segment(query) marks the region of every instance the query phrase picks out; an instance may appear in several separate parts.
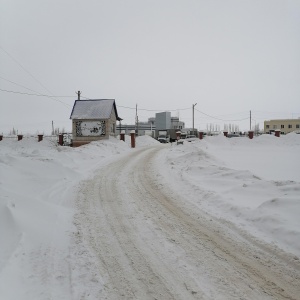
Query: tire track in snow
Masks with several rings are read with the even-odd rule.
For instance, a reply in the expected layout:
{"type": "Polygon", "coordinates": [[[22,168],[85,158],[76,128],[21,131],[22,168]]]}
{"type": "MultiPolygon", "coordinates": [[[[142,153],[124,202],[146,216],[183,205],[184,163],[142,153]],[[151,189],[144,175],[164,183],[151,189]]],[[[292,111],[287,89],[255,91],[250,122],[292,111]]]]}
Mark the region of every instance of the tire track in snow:
{"type": "Polygon", "coordinates": [[[226,224],[208,217],[200,211],[195,209],[182,198],[161,184],[157,172],[152,163],[161,146],[147,149],[135,151],[129,156],[111,164],[100,171],[93,180],[87,182],[82,194],[81,213],[81,221],[87,242],[98,258],[97,265],[98,269],[105,280],[104,288],[108,299],[231,299],[292,299],[296,299],[299,294],[299,273],[275,258],[269,257],[271,250],[266,252],[266,246],[262,248],[249,244],[249,238],[242,237],[238,230],[230,228],[226,224]]]}
{"type": "MultiPolygon", "coordinates": [[[[138,152],[134,152],[130,158],[111,164],[106,168],[101,170],[92,181],[87,182],[82,192],[83,196],[80,200],[81,219],[80,223],[89,245],[99,259],[98,266],[102,275],[106,280],[105,286],[107,299],[174,299],[178,297],[164,284],[159,273],[144,254],[136,245],[139,238],[136,234],[136,229],[130,221],[134,216],[133,212],[126,211],[127,203],[131,201],[131,197],[123,198],[122,192],[122,188],[118,187],[118,175],[128,162],[136,156],[138,152]]],[[[186,291],[177,296],[185,298],[186,291]]]]}

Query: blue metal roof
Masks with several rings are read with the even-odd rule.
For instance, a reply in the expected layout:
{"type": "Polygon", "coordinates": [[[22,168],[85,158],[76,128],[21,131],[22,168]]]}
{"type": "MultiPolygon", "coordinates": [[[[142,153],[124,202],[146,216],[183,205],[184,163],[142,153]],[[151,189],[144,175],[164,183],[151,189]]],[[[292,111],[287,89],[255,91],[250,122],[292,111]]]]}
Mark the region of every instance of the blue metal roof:
{"type": "Polygon", "coordinates": [[[109,119],[114,108],[116,116],[117,120],[121,120],[118,116],[115,101],[114,99],[96,99],[94,100],[76,100],[74,104],[70,118],[71,119],[109,119]]]}

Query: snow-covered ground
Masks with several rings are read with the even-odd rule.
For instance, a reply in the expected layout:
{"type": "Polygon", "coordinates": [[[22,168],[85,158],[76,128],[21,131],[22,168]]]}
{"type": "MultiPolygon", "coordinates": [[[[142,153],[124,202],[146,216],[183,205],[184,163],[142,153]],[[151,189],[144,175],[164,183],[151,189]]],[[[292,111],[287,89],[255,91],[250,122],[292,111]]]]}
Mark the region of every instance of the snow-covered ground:
{"type": "Polygon", "coordinates": [[[251,140],[247,138],[226,138],[222,136],[208,137],[201,141],[186,144],[182,146],[173,147],[170,151],[163,153],[161,160],[166,167],[160,168],[167,179],[174,178],[177,180],[167,180],[168,184],[173,184],[186,192],[190,197],[190,201],[198,204],[200,208],[216,216],[227,219],[241,226],[254,235],[273,243],[286,250],[300,256],[300,134],[291,133],[285,136],[278,138],[273,135],[262,135],[251,140]]]}
{"type": "MultiPolygon", "coordinates": [[[[0,299],[79,299],[76,295],[83,291],[92,290],[94,285],[101,286],[101,279],[93,280],[86,286],[83,269],[75,266],[86,263],[84,249],[71,245],[79,229],[73,217],[79,212],[76,203],[82,182],[92,178],[105,166],[140,149],[154,146],[163,148],[157,152],[154,166],[160,176],[160,183],[183,195],[201,211],[218,218],[226,219],[258,238],[290,253],[299,261],[300,251],[300,134],[291,134],[278,138],[268,135],[256,137],[252,140],[246,138],[204,137],[206,139],[180,145],[162,145],[148,136],[137,138],[135,150],[130,148],[128,136],[125,143],[113,138],[106,141],[96,142],[77,148],[57,146],[55,139],[47,138],[40,142],[34,137],[25,137],[21,142],[14,138],[4,138],[0,144],[0,299]]],[[[95,299],[86,292],[84,299],[95,299]]],[[[121,180],[125,187],[126,179],[121,180]]],[[[142,222],[137,226],[143,226],[142,222]]]]}

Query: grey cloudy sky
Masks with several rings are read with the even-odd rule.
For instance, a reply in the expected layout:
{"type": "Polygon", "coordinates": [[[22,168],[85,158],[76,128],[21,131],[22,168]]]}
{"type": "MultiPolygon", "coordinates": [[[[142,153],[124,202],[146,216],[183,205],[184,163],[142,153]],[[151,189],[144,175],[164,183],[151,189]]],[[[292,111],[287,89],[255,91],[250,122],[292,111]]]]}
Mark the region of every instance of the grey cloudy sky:
{"type": "Polygon", "coordinates": [[[253,123],[263,124],[263,120],[273,118],[300,118],[300,0],[126,0],[89,0],[85,1],[67,0],[58,1],[52,0],[0,0],[0,132],[7,133],[14,127],[23,133],[41,131],[50,133],[52,119],[56,127],[71,129],[70,113],[76,96],[75,91],[82,90],[82,96],[92,99],[112,98],[116,100],[119,116],[128,124],[134,123],[136,103],[140,121],[145,121],[157,112],[168,110],[186,122],[186,126],[192,126],[192,104],[197,103],[195,114],[195,127],[202,130],[210,123],[221,125],[230,123],[239,125],[241,130],[249,130],[249,111],[252,110],[253,123]],[[58,96],[53,98],[21,94],[15,92],[58,96]]]}

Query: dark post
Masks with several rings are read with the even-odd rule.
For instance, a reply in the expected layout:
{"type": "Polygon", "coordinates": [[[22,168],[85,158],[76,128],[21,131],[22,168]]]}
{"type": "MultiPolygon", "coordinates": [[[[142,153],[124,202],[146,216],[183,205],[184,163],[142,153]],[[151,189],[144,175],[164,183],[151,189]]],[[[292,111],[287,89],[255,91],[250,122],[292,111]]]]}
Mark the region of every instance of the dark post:
{"type": "Polygon", "coordinates": [[[63,134],[59,134],[58,139],[58,144],[62,146],[63,144],[63,134]]]}
{"type": "Polygon", "coordinates": [[[135,131],[133,131],[135,130],[131,131],[130,136],[131,134],[131,148],[135,148],[135,131]]]}
{"type": "Polygon", "coordinates": [[[248,132],[248,135],[249,139],[253,139],[254,134],[254,130],[253,132],[252,130],[248,132]]]}
{"type": "Polygon", "coordinates": [[[120,140],[125,141],[125,131],[121,131],[120,136],[120,140]]]}
{"type": "Polygon", "coordinates": [[[3,135],[0,135],[0,141],[2,141],[3,137],[3,135]]]}

